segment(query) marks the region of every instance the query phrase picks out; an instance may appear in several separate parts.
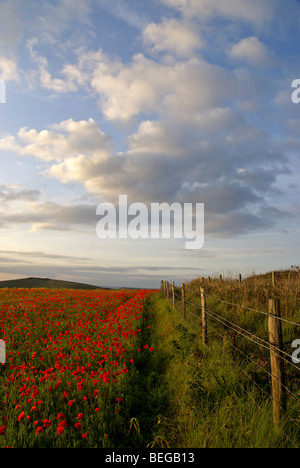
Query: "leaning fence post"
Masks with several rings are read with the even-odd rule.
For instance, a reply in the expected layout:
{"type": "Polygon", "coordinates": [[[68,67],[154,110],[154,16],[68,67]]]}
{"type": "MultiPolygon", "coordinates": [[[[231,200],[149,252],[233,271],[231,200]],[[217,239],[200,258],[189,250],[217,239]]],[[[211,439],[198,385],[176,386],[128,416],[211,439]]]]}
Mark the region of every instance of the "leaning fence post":
{"type": "Polygon", "coordinates": [[[172,295],[173,305],[173,309],[175,309],[175,285],[173,280],[172,285],[172,295]]]}
{"type": "Polygon", "coordinates": [[[285,375],[284,364],[282,357],[283,342],[280,309],[280,300],[269,299],[269,317],[268,321],[271,365],[272,385],[273,411],[273,418],[275,426],[278,427],[284,412],[286,411],[285,375]]]}
{"type": "Polygon", "coordinates": [[[183,282],[182,287],[182,300],[183,314],[185,320],[186,318],[186,311],[185,296],[185,285],[183,282]]]}
{"type": "Polygon", "coordinates": [[[206,304],[206,294],[204,286],[202,289],[201,287],[201,293],[202,313],[202,340],[203,344],[207,345],[208,338],[207,335],[207,323],[206,304]]]}

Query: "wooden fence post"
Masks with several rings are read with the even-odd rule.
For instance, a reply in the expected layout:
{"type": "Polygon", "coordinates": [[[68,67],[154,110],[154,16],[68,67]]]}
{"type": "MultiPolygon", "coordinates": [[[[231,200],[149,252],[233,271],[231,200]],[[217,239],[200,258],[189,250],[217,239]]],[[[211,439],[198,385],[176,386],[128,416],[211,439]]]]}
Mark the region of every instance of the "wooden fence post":
{"type": "Polygon", "coordinates": [[[185,285],[183,282],[182,287],[182,300],[183,314],[185,320],[186,318],[186,311],[185,296],[185,285]]]}
{"type": "Polygon", "coordinates": [[[223,280],[222,275],[219,275],[219,282],[221,283],[223,280]]]}
{"type": "Polygon", "coordinates": [[[242,276],[243,275],[239,274],[239,285],[241,285],[242,281],[242,276]]]}
{"type": "Polygon", "coordinates": [[[207,345],[208,338],[207,335],[207,323],[206,304],[206,296],[205,289],[204,287],[200,289],[201,293],[202,313],[202,340],[203,344],[207,345]]]}
{"type": "Polygon", "coordinates": [[[271,365],[272,385],[273,409],[273,418],[275,426],[278,427],[282,417],[286,409],[285,375],[284,364],[282,357],[283,342],[280,309],[280,300],[269,299],[269,317],[268,321],[271,365]]]}
{"type": "Polygon", "coordinates": [[[274,270],[272,273],[272,282],[273,286],[276,286],[276,274],[274,270]]]}
{"type": "Polygon", "coordinates": [[[166,284],[167,292],[167,298],[169,301],[169,284],[168,280],[166,284]]]}
{"type": "Polygon", "coordinates": [[[173,309],[175,309],[175,285],[173,280],[172,285],[172,293],[173,305],[173,309]]]}
{"type": "Polygon", "coordinates": [[[161,285],[160,289],[163,294],[164,290],[164,282],[162,279],[160,285],[161,283],[161,285]]]}

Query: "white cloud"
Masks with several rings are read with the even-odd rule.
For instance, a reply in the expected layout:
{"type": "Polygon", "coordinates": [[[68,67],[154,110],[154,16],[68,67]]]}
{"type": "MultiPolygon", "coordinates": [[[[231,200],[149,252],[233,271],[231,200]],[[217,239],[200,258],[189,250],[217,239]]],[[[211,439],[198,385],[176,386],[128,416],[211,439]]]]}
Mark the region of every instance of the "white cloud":
{"type": "MultiPolygon", "coordinates": [[[[79,183],[88,193],[100,198],[117,201],[119,193],[127,193],[132,201],[194,201],[204,202],[210,219],[208,225],[218,233],[245,232],[254,228],[265,227],[269,219],[262,217],[262,205],[268,206],[268,196],[272,195],[278,174],[286,174],[287,161],[278,145],[264,129],[263,114],[275,93],[277,84],[270,84],[270,75],[256,72],[249,65],[262,66],[269,62],[272,52],[255,36],[240,39],[245,21],[258,25],[271,19],[278,0],[252,0],[164,0],[164,2],[181,10],[185,19],[162,19],[148,24],[132,48],[132,58],[126,53],[126,60],[104,53],[103,49],[89,50],[88,46],[72,49],[72,56],[61,55],[65,60],[50,61],[47,51],[34,37],[26,42],[35,70],[31,70],[36,85],[57,93],[79,91],[97,99],[103,117],[118,128],[120,123],[131,124],[133,119],[137,129],[133,135],[132,126],[122,127],[128,134],[128,147],[116,155],[111,140],[94,119],[77,121],[73,119],[65,120],[40,130],[33,128],[21,128],[15,136],[7,134],[0,139],[0,150],[13,151],[21,156],[32,156],[47,163],[38,169],[41,174],[66,184],[79,183]],[[209,37],[220,23],[215,18],[220,16],[240,25],[228,25],[220,34],[224,40],[219,50],[212,50],[218,41],[213,44],[205,43],[202,37],[209,37]],[[229,59],[243,62],[243,67],[233,70],[229,59]],[[262,113],[252,120],[252,116],[259,104],[262,113]],[[137,44],[145,47],[140,53],[135,53],[137,44]],[[198,53],[205,45],[207,57],[198,53]],[[218,54],[225,52],[222,61],[218,63],[218,54]],[[215,20],[209,26],[204,22],[211,18],[215,20]],[[63,64],[58,75],[58,63],[63,64]],[[230,29],[233,36],[227,36],[230,29]]],[[[33,228],[35,231],[56,225],[37,215],[33,228]]],[[[72,2],[65,0],[60,3],[65,20],[72,2]]],[[[55,33],[55,24],[45,32],[50,36],[55,33]]],[[[58,37],[64,28],[59,21],[58,37]]],[[[49,7],[50,17],[55,10],[49,7]]]]}
{"type": "Polygon", "coordinates": [[[251,37],[245,38],[233,46],[230,52],[230,57],[234,59],[242,60],[256,66],[268,66],[271,62],[271,54],[265,44],[263,44],[257,37],[253,36],[251,37]]]}
{"type": "MultiPolygon", "coordinates": [[[[129,201],[157,202],[201,202],[206,203],[207,225],[217,235],[242,232],[267,226],[268,218],[262,207],[269,208],[270,217],[273,212],[267,201],[267,197],[273,190],[278,175],[287,173],[287,160],[270,140],[268,133],[250,125],[231,109],[215,108],[198,115],[198,119],[191,124],[180,116],[171,120],[152,121],[148,120],[141,123],[136,134],[130,136],[128,151],[115,155],[110,139],[93,119],[76,122],[71,119],[51,126],[48,130],[20,129],[16,137],[7,136],[0,140],[0,148],[12,149],[21,155],[31,155],[48,162],[44,175],[66,183],[78,183],[83,185],[86,191],[99,199],[117,202],[120,193],[128,194],[129,201]],[[226,213],[231,215],[227,218],[235,221],[231,226],[226,221],[226,213]]],[[[56,214],[57,208],[56,204],[46,204],[44,211],[42,205],[28,212],[20,211],[14,222],[31,224],[34,230],[47,229],[65,229],[71,223],[66,214],[70,212],[62,209],[56,214]],[[58,218],[60,224],[54,224],[58,218]]],[[[29,201],[36,194],[23,192],[29,201]]],[[[7,214],[2,220],[8,222],[12,219],[7,214]]]]}
{"type": "Polygon", "coordinates": [[[27,41],[27,46],[33,63],[35,63],[36,68],[27,73],[28,79],[32,87],[34,80],[38,86],[40,85],[44,88],[55,92],[56,93],[64,93],[78,90],[77,89],[77,85],[74,82],[74,77],[66,75],[68,79],[58,78],[52,78],[52,77],[49,71],[49,64],[47,58],[39,55],[35,48],[38,43],[37,38],[33,38],[27,41]]]}
{"type": "Polygon", "coordinates": [[[230,99],[237,92],[240,85],[233,73],[199,58],[194,58],[189,60],[175,61],[169,60],[158,62],[147,58],[142,54],[137,54],[133,58],[131,63],[125,64],[118,62],[114,62],[111,67],[102,61],[96,66],[91,83],[92,88],[99,94],[102,111],[108,120],[128,122],[131,118],[142,113],[150,114],[155,113],[173,115],[179,114],[186,118],[191,118],[192,113],[222,105],[223,100],[230,99]],[[226,89],[226,97],[222,90],[226,89]]]}
{"type": "Polygon", "coordinates": [[[195,26],[190,23],[186,23],[173,19],[164,19],[161,24],[151,23],[146,27],[143,33],[143,39],[145,44],[152,47],[152,52],[171,52],[181,57],[190,57],[195,50],[201,48],[205,45],[205,41],[201,40],[196,30],[195,26]]]}
{"type": "Polygon", "coordinates": [[[270,20],[273,18],[275,10],[278,4],[278,0],[195,0],[161,0],[166,4],[180,10],[184,16],[191,17],[197,17],[202,20],[217,16],[223,17],[232,20],[241,20],[260,26],[265,22],[270,20]]]}
{"type": "Polygon", "coordinates": [[[36,190],[30,189],[20,184],[0,184],[0,199],[3,208],[3,204],[20,201],[24,202],[37,200],[40,196],[40,192],[36,190]]]}
{"type": "Polygon", "coordinates": [[[0,55],[0,78],[6,81],[13,80],[15,81],[18,80],[18,76],[17,63],[16,59],[12,58],[5,57],[4,55],[0,55]]]}
{"type": "Polygon", "coordinates": [[[115,62],[112,68],[103,66],[103,62],[99,64],[94,72],[91,84],[93,88],[100,96],[103,112],[106,118],[110,120],[120,120],[127,121],[135,115],[138,115],[141,111],[148,112],[155,111],[158,105],[160,97],[168,92],[169,86],[167,75],[169,69],[163,65],[146,58],[140,53],[134,56],[131,64],[125,65],[115,62]]]}
{"type": "Polygon", "coordinates": [[[0,140],[0,149],[8,151],[13,151],[22,156],[29,155],[45,161],[54,161],[61,162],[73,157],[95,155],[101,159],[106,158],[111,152],[111,143],[109,137],[105,135],[93,119],[76,122],[70,119],[59,124],[54,124],[47,130],[43,130],[39,132],[35,129],[21,128],[15,137],[11,135],[5,135],[0,140]]]}

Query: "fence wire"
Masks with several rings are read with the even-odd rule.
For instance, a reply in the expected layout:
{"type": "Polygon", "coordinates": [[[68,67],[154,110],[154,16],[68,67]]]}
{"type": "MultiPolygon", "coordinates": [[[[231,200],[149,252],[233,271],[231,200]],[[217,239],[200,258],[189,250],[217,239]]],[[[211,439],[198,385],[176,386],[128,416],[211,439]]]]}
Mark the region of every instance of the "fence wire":
{"type": "MultiPolygon", "coordinates": [[[[299,372],[300,368],[292,362],[292,356],[288,353],[272,345],[268,342],[216,312],[212,308],[205,307],[205,313],[212,321],[234,332],[253,343],[261,349],[266,350],[270,352],[271,348],[282,361],[291,366],[299,372]]],[[[225,335],[220,333],[211,323],[207,323],[207,327],[223,339],[225,338],[229,345],[244,358],[245,358],[257,367],[267,375],[269,379],[269,384],[274,375],[260,365],[252,358],[248,356],[230,341],[225,335]]],[[[228,305],[239,307],[246,310],[262,314],[268,316],[273,315],[266,312],[244,306],[209,295],[205,291],[205,296],[210,299],[219,301],[228,305]]],[[[198,315],[190,310],[186,310],[186,319],[197,328],[202,328],[202,319],[201,314],[198,315]]],[[[264,394],[272,401],[271,395],[254,381],[250,375],[234,360],[229,357],[233,364],[238,367],[247,378],[264,394]]],[[[185,297],[184,300],[185,305],[195,308],[203,312],[203,305],[185,297]]],[[[300,400],[284,383],[279,382],[283,389],[299,406],[300,400]]],[[[284,407],[280,408],[286,419],[292,423],[300,430],[300,423],[289,415],[284,407]]],[[[300,327],[300,324],[281,317],[273,316],[278,319],[297,327],[300,327]]],[[[298,444],[289,437],[286,433],[282,431],[283,435],[298,449],[298,444]]],[[[174,298],[183,302],[183,296],[178,293],[174,289],[174,298]]],[[[256,406],[262,409],[254,399],[248,393],[247,395],[252,399],[256,406]]],[[[247,393],[243,386],[240,387],[247,393]]],[[[275,380],[279,381],[277,376],[275,380]]],[[[172,292],[168,297],[172,296],[172,292]]]]}

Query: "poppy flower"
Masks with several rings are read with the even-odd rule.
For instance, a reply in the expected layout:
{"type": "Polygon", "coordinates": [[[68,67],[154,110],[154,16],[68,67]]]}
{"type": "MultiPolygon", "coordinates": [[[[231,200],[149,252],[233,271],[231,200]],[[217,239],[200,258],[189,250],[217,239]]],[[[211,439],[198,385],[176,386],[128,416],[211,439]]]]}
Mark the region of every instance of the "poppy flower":
{"type": "Polygon", "coordinates": [[[25,414],[23,410],[19,415],[18,417],[18,421],[22,420],[25,416],[25,414]]]}
{"type": "Polygon", "coordinates": [[[59,427],[68,428],[68,425],[66,421],[64,420],[59,423],[59,427]]]}
{"type": "Polygon", "coordinates": [[[50,427],[52,423],[51,420],[45,419],[41,422],[43,422],[45,428],[46,428],[50,427]]]}

